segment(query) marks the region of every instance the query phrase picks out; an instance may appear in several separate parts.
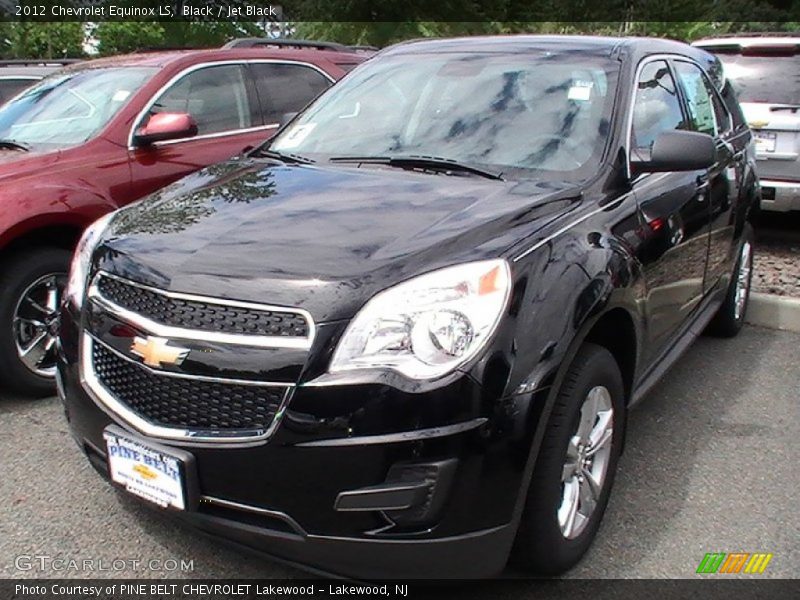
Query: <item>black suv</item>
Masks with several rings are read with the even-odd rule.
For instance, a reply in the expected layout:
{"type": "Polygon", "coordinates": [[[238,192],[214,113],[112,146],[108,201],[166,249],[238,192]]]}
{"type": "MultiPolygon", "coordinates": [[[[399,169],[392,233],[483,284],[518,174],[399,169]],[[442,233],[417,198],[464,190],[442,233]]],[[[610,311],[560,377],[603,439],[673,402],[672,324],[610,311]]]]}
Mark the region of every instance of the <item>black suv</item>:
{"type": "Polygon", "coordinates": [[[412,42],[388,49],[353,71],[285,127],[270,144],[189,177],[89,228],[76,253],[61,322],[59,388],[75,440],[104,477],[205,531],[290,561],[348,577],[478,577],[499,573],[509,558],[536,573],[557,574],[574,565],[589,547],[604,513],[623,443],[626,415],[705,328],[730,337],[741,328],[747,306],[752,260],[752,234],[747,217],[758,193],[749,132],[720,77],[718,60],[701,50],[665,40],[522,36],[412,42]]]}

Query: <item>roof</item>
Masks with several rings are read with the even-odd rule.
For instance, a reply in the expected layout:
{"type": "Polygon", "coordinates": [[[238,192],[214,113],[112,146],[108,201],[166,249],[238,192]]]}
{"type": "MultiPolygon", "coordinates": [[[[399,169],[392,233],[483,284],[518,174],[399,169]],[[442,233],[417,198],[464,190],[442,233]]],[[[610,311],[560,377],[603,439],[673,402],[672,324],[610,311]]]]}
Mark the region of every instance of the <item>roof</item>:
{"type": "Polygon", "coordinates": [[[353,52],[342,53],[328,50],[300,49],[249,48],[217,49],[199,50],[176,50],[136,53],[96,59],[78,64],[69,68],[74,71],[89,68],[136,67],[146,67],[163,68],[169,66],[183,67],[199,63],[229,60],[266,59],[281,59],[305,62],[328,61],[337,64],[349,64],[362,61],[367,57],[353,52]]]}
{"type": "Polygon", "coordinates": [[[59,69],[61,67],[4,67],[0,66],[0,79],[9,78],[23,78],[39,79],[59,69]]]}
{"type": "Polygon", "coordinates": [[[25,60],[15,59],[13,60],[0,60],[0,78],[14,77],[25,78],[40,78],[60,69],[66,64],[79,62],[72,59],[64,59],[63,61],[59,59],[37,59],[25,60]]]}
{"type": "Polygon", "coordinates": [[[611,54],[619,49],[625,49],[669,53],[692,53],[691,47],[684,43],[661,38],[639,37],[614,37],[583,35],[499,35],[497,36],[482,36],[441,39],[423,39],[400,43],[385,50],[380,54],[465,51],[484,52],[524,52],[543,47],[568,48],[573,50],[604,54],[611,54]]]}

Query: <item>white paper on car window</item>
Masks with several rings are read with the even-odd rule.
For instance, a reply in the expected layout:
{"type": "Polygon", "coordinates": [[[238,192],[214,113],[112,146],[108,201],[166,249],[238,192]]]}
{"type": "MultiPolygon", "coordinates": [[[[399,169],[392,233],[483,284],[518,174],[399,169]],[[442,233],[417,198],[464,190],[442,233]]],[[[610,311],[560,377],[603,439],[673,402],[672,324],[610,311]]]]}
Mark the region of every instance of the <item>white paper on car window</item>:
{"type": "Polygon", "coordinates": [[[297,147],[311,132],[316,127],[316,123],[310,123],[293,127],[287,134],[283,136],[279,143],[274,148],[278,150],[283,149],[291,149],[297,147]]]}
{"type": "Polygon", "coordinates": [[[590,100],[592,88],[593,88],[593,82],[587,82],[577,81],[569,88],[568,95],[568,100],[579,101],[586,101],[590,100]]]}
{"type": "Polygon", "coordinates": [[[127,90],[119,90],[112,96],[112,101],[117,102],[123,102],[129,97],[131,92],[127,90]]]}

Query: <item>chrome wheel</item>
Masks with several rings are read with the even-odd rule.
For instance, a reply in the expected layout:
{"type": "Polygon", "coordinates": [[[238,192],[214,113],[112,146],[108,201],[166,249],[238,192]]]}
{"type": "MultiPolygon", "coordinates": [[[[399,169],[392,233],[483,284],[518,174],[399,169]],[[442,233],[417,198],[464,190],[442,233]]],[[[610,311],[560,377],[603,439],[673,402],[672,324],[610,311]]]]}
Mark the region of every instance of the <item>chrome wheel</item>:
{"type": "Polygon", "coordinates": [[[734,305],[734,316],[737,321],[741,319],[746,308],[750,289],[752,265],[752,246],[750,241],[745,240],[742,246],[739,262],[739,268],[736,277],[735,302],[734,305]]]}
{"type": "Polygon", "coordinates": [[[557,515],[562,535],[569,540],[581,535],[596,507],[606,479],[611,451],[613,432],[613,406],[609,390],[603,386],[596,386],[589,391],[581,407],[579,424],[575,435],[570,439],[562,472],[562,498],[557,515]]]}
{"type": "Polygon", "coordinates": [[[56,356],[56,339],[58,332],[58,319],[60,302],[65,283],[65,274],[54,274],[42,276],[25,289],[17,303],[13,316],[12,333],[20,362],[31,372],[41,377],[50,378],[55,376],[56,356]]]}

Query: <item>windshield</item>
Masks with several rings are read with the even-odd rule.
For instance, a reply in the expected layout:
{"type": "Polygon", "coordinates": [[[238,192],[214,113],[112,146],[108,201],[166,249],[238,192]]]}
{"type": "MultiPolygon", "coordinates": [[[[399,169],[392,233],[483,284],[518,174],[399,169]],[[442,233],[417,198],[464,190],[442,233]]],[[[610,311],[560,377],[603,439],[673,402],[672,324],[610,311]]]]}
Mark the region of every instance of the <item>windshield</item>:
{"type": "Polygon", "coordinates": [[[775,54],[755,56],[734,54],[720,54],[719,57],[723,63],[725,76],[730,80],[737,93],[740,102],[757,102],[777,104],[800,104],[800,56],[775,54]]]}
{"type": "Polygon", "coordinates": [[[100,131],[125,104],[131,95],[147,81],[157,70],[150,68],[103,68],[84,70],[54,75],[45,79],[0,108],[0,140],[9,140],[29,146],[65,147],[82,143],[100,131]]]}
{"type": "Polygon", "coordinates": [[[271,143],[270,149],[320,160],[349,156],[366,157],[396,157],[419,156],[442,158],[509,174],[564,177],[596,171],[608,134],[619,63],[589,54],[533,51],[523,54],[486,53],[408,54],[377,59],[356,70],[323,95],[271,143]]]}

